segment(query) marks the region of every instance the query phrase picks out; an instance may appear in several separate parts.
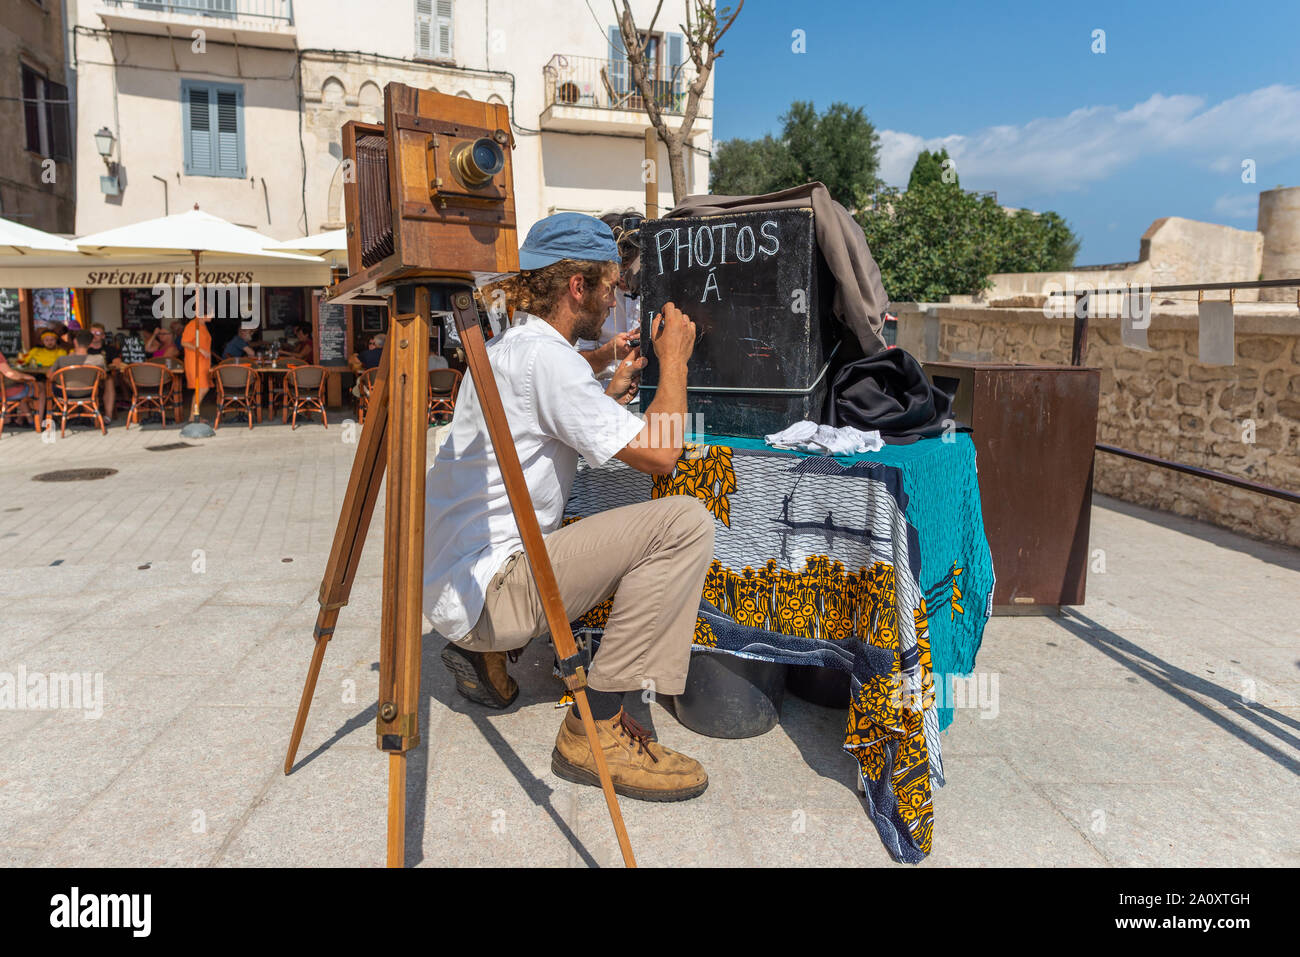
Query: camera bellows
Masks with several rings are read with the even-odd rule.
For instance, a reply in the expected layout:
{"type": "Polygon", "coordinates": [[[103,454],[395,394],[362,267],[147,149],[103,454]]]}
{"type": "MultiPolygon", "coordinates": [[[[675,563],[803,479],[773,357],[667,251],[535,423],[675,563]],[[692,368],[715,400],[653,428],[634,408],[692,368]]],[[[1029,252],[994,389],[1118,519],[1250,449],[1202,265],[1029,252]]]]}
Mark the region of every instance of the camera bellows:
{"type": "Polygon", "coordinates": [[[361,202],[359,227],[363,267],[369,267],[394,253],[393,236],[393,221],[390,198],[387,143],[384,136],[360,136],[356,143],[358,184],[361,202]]]}

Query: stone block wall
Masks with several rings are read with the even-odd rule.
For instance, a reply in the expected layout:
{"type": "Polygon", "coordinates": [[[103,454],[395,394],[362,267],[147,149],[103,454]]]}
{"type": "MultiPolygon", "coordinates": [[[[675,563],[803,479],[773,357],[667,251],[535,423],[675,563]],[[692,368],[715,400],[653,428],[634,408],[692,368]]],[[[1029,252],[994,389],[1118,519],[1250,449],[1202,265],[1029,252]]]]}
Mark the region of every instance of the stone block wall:
{"type": "MultiPolygon", "coordinates": [[[[1151,352],[1122,346],[1118,318],[1091,320],[1087,365],[1101,369],[1097,442],[1300,492],[1300,311],[1294,305],[1238,303],[1236,319],[1236,363],[1232,366],[1207,366],[1198,361],[1196,303],[1155,305],[1147,339],[1151,352]]],[[[1069,362],[1073,319],[1045,317],[1041,308],[989,308],[980,306],[899,304],[899,344],[920,358],[1062,364],[1069,362]]],[[[1300,547],[1300,505],[1102,452],[1096,455],[1095,489],[1102,494],[1208,521],[1262,539],[1300,547]]]]}

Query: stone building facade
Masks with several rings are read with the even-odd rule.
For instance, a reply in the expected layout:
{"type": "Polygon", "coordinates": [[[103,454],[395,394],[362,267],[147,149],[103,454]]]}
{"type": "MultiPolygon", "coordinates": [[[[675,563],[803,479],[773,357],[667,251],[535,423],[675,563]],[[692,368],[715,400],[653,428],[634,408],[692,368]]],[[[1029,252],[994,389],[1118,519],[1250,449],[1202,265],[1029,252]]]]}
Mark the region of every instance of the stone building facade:
{"type": "MultiPolygon", "coordinates": [[[[75,179],[72,160],[72,91],[76,86],[67,75],[64,36],[63,4],[58,0],[0,0],[0,128],[7,134],[0,141],[0,216],[30,227],[56,233],[71,233],[74,228],[75,179]]],[[[99,162],[92,150],[90,159],[99,162]]]]}

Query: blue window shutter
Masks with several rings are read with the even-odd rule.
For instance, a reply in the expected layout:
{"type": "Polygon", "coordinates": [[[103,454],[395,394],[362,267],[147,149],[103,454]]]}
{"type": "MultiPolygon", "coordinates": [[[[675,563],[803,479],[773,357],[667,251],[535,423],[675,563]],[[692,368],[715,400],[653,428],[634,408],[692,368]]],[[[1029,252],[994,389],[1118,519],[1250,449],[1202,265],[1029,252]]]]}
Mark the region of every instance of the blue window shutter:
{"type": "Polygon", "coordinates": [[[608,27],[609,41],[609,67],[608,71],[611,85],[617,93],[626,93],[630,88],[630,72],[625,50],[623,46],[620,29],[617,25],[608,27]]]}
{"type": "Polygon", "coordinates": [[[246,164],[244,138],[243,87],[233,85],[218,85],[182,80],[182,125],[184,140],[184,169],[188,175],[197,175],[242,178],[246,173],[246,164]]]}
{"type": "Polygon", "coordinates": [[[242,178],[244,171],[242,88],[225,89],[219,88],[214,91],[216,95],[216,113],[214,126],[214,138],[215,174],[242,178]]]}
{"type": "Polygon", "coordinates": [[[668,33],[667,38],[668,55],[667,60],[669,75],[665,78],[672,82],[672,91],[679,94],[686,88],[682,74],[682,68],[684,61],[684,36],[679,33],[668,33]]]}
{"type": "Polygon", "coordinates": [[[184,109],[185,153],[186,172],[193,175],[213,175],[212,124],[209,87],[185,83],[182,92],[184,109]]]}

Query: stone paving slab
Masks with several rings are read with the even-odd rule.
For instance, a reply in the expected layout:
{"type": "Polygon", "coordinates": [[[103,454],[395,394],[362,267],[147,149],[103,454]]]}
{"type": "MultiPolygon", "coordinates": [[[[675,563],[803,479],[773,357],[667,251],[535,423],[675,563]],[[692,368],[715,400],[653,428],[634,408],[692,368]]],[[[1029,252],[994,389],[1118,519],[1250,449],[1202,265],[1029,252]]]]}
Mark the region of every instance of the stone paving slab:
{"type": "MultiPolygon", "coordinates": [[[[77,431],[50,445],[25,432],[0,438],[0,671],[78,671],[103,676],[102,717],[90,719],[77,710],[0,710],[0,865],[382,865],[388,763],[373,740],[380,603],[380,538],[373,533],[326,659],[294,772],[286,778],[281,766],[311,650],[316,597],[355,447],[340,429],[267,423],[163,453],[145,447],[177,440],[176,429],[77,431]],[[32,483],[35,472],[97,465],[119,469],[110,479],[76,484],[32,483]]],[[[1300,554],[1181,518],[1099,498],[1093,509],[1092,565],[1087,604],[1060,617],[995,618],[976,664],[998,693],[985,707],[960,708],[943,744],[948,785],[935,793],[935,848],[923,866],[1300,865],[1300,814],[1294,797],[1300,759],[1300,554]]],[[[617,866],[619,855],[601,793],[552,776],[549,752],[561,718],[548,648],[536,642],[512,668],[522,692],[512,708],[491,713],[460,698],[439,660],[440,639],[427,638],[422,687],[422,745],[408,760],[407,861],[423,866],[617,866]]],[[[679,724],[665,701],[635,705],[663,742],[700,758],[712,775],[702,797],[675,806],[622,802],[629,832],[642,865],[893,866],[864,812],[853,761],[839,749],[845,715],[787,696],[780,726],[745,742],[705,738],[679,724]]]]}

